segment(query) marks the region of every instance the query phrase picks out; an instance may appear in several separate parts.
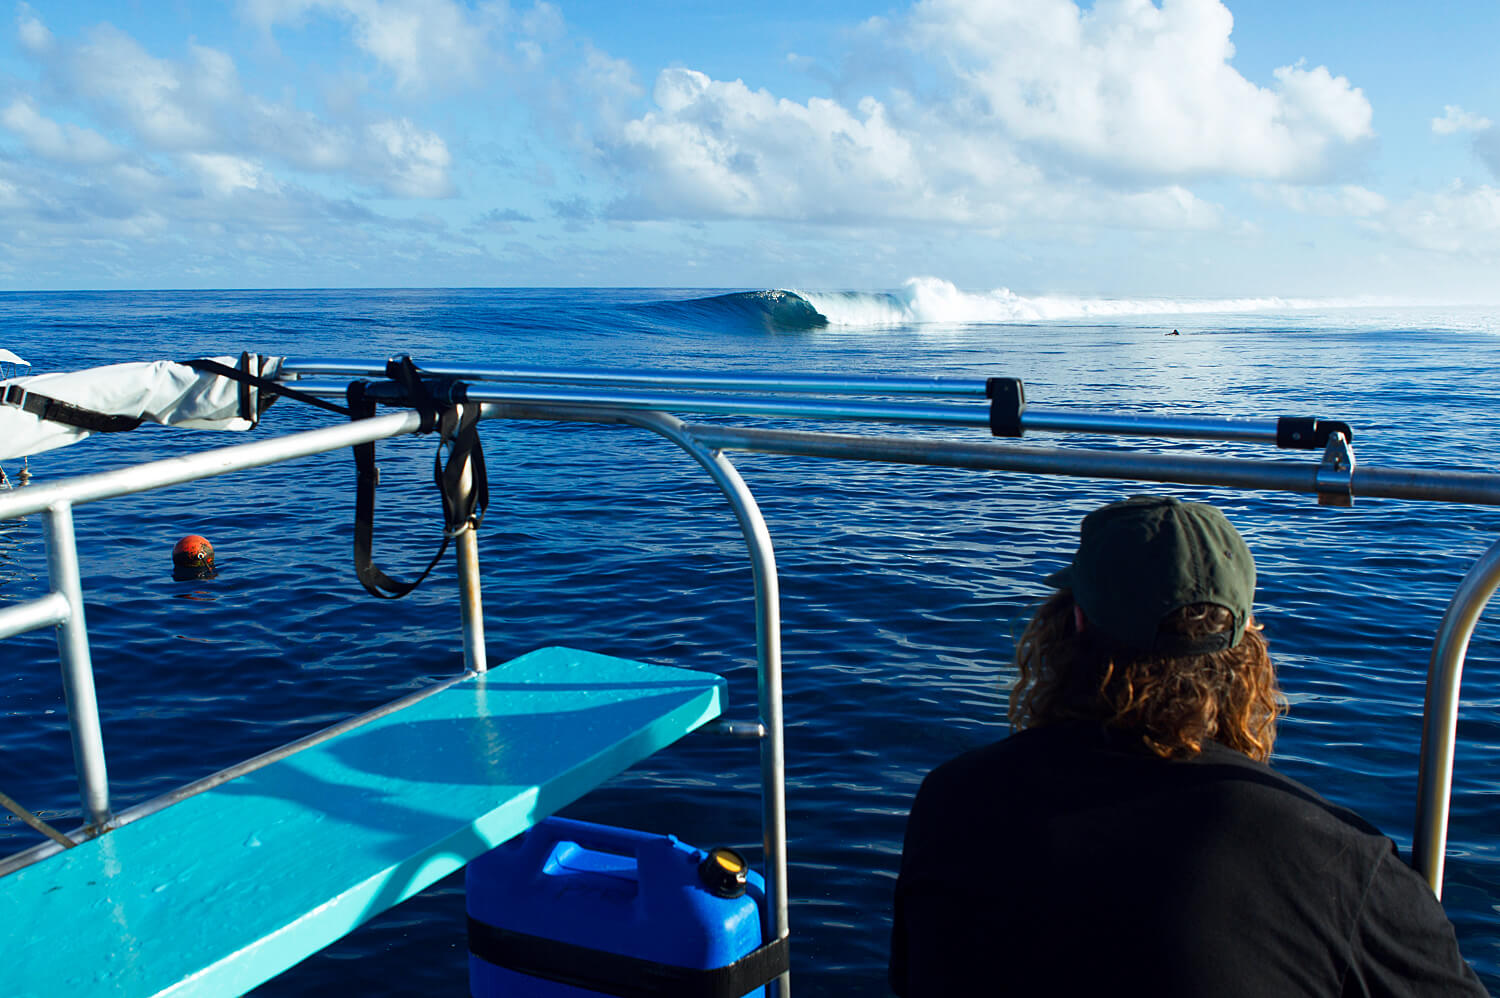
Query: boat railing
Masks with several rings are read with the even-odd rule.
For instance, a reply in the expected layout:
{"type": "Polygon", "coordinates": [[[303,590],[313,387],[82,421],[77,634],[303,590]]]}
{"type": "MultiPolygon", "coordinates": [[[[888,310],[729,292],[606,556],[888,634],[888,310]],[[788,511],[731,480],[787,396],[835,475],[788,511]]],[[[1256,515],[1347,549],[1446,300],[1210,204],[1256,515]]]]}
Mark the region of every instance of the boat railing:
{"type": "MultiPolygon", "coordinates": [[[[1030,405],[1018,379],[859,379],[796,375],[734,375],[694,372],[589,371],[438,365],[418,369],[448,404],[481,404],[483,418],[611,423],[651,430],[687,452],[725,493],[749,550],[756,601],[758,716],[754,722],[720,722],[718,730],[759,740],[769,930],[776,938],[788,935],[787,877],[779,599],[773,543],[752,493],[725,452],[746,452],[1299,493],[1342,507],[1363,496],[1500,506],[1500,475],[1460,471],[1368,467],[1354,461],[1353,430],[1343,422],[1312,418],[1249,419],[1086,411],[1030,405]],[[1255,443],[1313,452],[1307,458],[1272,460],[1166,450],[1035,445],[1008,439],[1042,431],[1255,443]],[[970,441],[901,434],[847,433],[682,420],[681,415],[981,428],[990,436],[970,441]],[[941,397],[942,401],[904,401],[911,396],[941,397]]],[[[49,593],[0,610],[0,638],[51,625],[56,627],[85,826],[70,837],[81,841],[121,822],[111,811],[72,520],[73,506],[392,437],[421,430],[424,417],[406,407],[389,415],[0,493],[0,519],[41,512],[47,537],[49,593]]],[[[1441,894],[1461,679],[1466,647],[1487,601],[1500,585],[1500,540],[1467,571],[1440,625],[1428,671],[1412,864],[1441,894]]],[[[466,669],[475,674],[486,669],[477,547],[473,530],[459,534],[458,565],[466,669]]],[[[386,378],[389,362],[288,359],[277,377],[313,395],[344,395],[350,379],[386,378]]],[[[370,394],[400,407],[393,381],[370,394]]]]}
{"type": "MultiPolygon", "coordinates": [[[[690,371],[590,370],[461,365],[423,365],[424,374],[458,381],[463,399],[483,402],[487,418],[634,422],[670,436],[705,465],[711,455],[717,475],[733,472],[723,451],[749,452],[1307,494],[1323,505],[1350,506],[1357,497],[1500,506],[1500,475],[1485,472],[1373,467],[1356,463],[1352,429],[1346,422],[1315,417],[1243,418],[1133,412],[1101,412],[1030,404],[1020,379],[886,378],[690,371]],[[1190,453],[1023,445],[992,439],[971,442],[897,435],[878,436],[679,422],[664,413],[897,423],[901,425],[987,428],[993,438],[1018,438],[1032,431],[1251,443],[1317,452],[1315,460],[1271,460],[1190,453]],[[944,397],[934,405],[890,400],[914,396],[944,397]],[[712,394],[729,391],[760,393],[733,397],[712,394]]],[[[1469,568],[1448,607],[1435,639],[1426,682],[1412,863],[1441,897],[1462,673],[1467,646],[1483,609],[1500,584],[1499,539],[1469,568]]],[[[313,394],[342,394],[345,384],[317,379],[385,376],[389,363],[342,359],[288,360],[280,374],[313,394]]],[[[779,670],[779,647],[761,650],[762,674],[772,654],[779,670]]],[[[776,610],[760,607],[759,621],[775,620],[776,610]]],[[[779,776],[767,771],[762,778],[780,787],[779,776]]],[[[747,489],[739,502],[754,506],[747,489]]],[[[768,590],[774,596],[774,560],[768,590]]]]}

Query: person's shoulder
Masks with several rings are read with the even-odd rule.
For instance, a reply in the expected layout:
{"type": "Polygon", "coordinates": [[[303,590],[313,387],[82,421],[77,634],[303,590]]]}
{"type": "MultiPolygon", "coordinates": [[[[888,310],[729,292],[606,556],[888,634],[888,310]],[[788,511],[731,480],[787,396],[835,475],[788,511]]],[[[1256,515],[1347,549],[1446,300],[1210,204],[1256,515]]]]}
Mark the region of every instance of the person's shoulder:
{"type": "Polygon", "coordinates": [[[1305,818],[1333,823],[1359,835],[1374,837],[1389,846],[1390,841],[1379,829],[1353,810],[1334,803],[1315,790],[1266,763],[1251,759],[1242,753],[1217,743],[1209,743],[1193,762],[1205,770],[1255,796],[1305,818]]]}
{"type": "Polygon", "coordinates": [[[1064,757],[1075,755],[1101,742],[1098,726],[1061,723],[1014,732],[999,740],[964,752],[943,762],[932,770],[923,782],[923,792],[932,793],[947,787],[969,787],[978,779],[990,783],[1004,779],[1006,774],[1029,771],[1042,763],[1051,764],[1064,757]]]}

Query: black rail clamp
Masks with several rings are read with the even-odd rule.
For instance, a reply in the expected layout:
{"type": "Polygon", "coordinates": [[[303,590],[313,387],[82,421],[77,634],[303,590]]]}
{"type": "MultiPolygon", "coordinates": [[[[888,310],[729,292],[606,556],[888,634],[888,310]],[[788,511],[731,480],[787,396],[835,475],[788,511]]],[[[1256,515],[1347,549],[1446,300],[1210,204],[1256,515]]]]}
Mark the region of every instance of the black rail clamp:
{"type": "Polygon", "coordinates": [[[998,437],[1019,437],[1023,435],[1022,416],[1026,406],[1024,384],[1020,379],[1014,378],[993,377],[986,380],[985,392],[990,401],[990,427],[992,435],[998,437]]]}
{"type": "Polygon", "coordinates": [[[1346,422],[1305,417],[1280,417],[1277,422],[1276,447],[1284,449],[1301,449],[1314,450],[1326,447],[1333,432],[1341,434],[1346,442],[1353,443],[1353,431],[1346,422]]]}

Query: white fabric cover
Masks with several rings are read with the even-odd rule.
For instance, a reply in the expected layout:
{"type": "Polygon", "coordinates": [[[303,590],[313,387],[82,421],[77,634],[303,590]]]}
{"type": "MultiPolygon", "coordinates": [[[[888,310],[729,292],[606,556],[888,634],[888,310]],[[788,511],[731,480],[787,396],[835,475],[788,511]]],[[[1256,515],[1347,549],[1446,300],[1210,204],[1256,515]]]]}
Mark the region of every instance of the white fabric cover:
{"type": "MultiPolygon", "coordinates": [[[[33,392],[100,413],[142,418],[153,423],[197,429],[246,430],[255,424],[239,417],[239,382],[168,361],[119,363],[75,372],[38,374],[1,381],[0,386],[20,385],[33,392]]],[[[68,445],[91,435],[87,430],[43,419],[12,405],[0,403],[0,460],[12,459],[68,445]]],[[[284,358],[262,357],[261,376],[273,379],[284,358]]],[[[237,365],[238,357],[211,358],[231,368],[237,365]]]]}

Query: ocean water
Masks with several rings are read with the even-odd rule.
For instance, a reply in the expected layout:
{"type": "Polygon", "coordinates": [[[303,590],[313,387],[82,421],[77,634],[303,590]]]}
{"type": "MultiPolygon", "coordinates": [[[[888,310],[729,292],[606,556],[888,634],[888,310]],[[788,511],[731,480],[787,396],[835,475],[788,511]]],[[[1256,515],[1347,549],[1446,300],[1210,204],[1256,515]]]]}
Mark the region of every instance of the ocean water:
{"type": "MultiPolygon", "coordinates": [[[[1367,500],[1336,510],[1303,496],[737,454],[776,540],[783,613],[794,980],[798,995],[883,995],[890,902],[906,810],[923,774],[946,757],[1002,736],[1013,641],[1091,507],[1133,492],[1164,491],[1220,503],[1258,554],[1260,612],[1292,706],[1279,737],[1274,765],[1369,818],[1409,850],[1425,670],[1439,620],[1463,573],[1500,535],[1500,508],[1367,500]]],[[[299,357],[413,358],[483,364],[1023,378],[1036,405],[1223,416],[1309,415],[1349,421],[1361,465],[1494,471],[1500,462],[1500,311],[1297,301],[1113,301],[964,293],[938,280],[919,280],[888,294],[658,290],[451,290],[0,294],[0,343],[48,372],[122,361],[257,351],[299,357]]],[[[119,809],[400,695],[461,666],[453,569],[446,563],[412,596],[391,604],[366,597],[351,569],[352,459],[341,452],[76,510],[113,801],[119,809]],[[211,581],[173,582],[169,549],[190,531],[214,542],[221,574],[211,581]]],[[[483,428],[493,499],[480,539],[491,659],[557,643],[726,675],[732,718],[754,717],[754,608],[743,544],[723,498],[689,458],[653,435],[620,427],[490,421],[483,428]]],[[[1466,955],[1494,992],[1500,988],[1500,613],[1490,609],[1469,646],[1444,899],[1466,955]]],[[[565,813],[759,853],[757,753],[752,745],[695,734],[583,798],[565,813]]],[[[462,878],[448,878],[255,992],[266,995],[467,993],[462,878]]],[[[54,641],[45,631],[8,640],[0,680],[0,789],[67,828],[79,817],[54,641]]],[[[377,559],[398,577],[426,562],[441,533],[430,475],[431,438],[383,442],[377,559]]],[[[146,427],[31,458],[39,482],[252,439],[146,427]]],[[[37,595],[46,581],[40,523],[0,523],[0,604],[37,595]]],[[[1253,446],[1030,435],[1026,441],[1287,458],[1253,446]]],[[[334,417],[283,399],[255,436],[321,426],[334,417]]],[[[832,425],[830,429],[985,440],[983,432],[832,425]]],[[[20,822],[0,820],[0,854],[37,841],[20,822]]],[[[992,864],[996,903],[1004,903],[1006,861],[992,864]]],[[[15,946],[30,929],[5,925],[0,937],[15,946]]]]}

